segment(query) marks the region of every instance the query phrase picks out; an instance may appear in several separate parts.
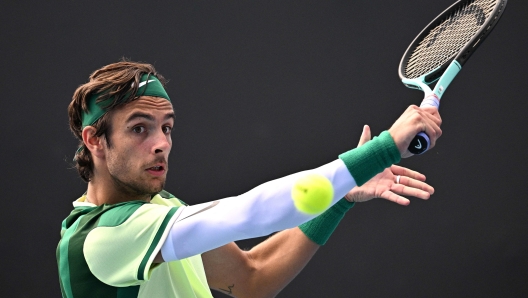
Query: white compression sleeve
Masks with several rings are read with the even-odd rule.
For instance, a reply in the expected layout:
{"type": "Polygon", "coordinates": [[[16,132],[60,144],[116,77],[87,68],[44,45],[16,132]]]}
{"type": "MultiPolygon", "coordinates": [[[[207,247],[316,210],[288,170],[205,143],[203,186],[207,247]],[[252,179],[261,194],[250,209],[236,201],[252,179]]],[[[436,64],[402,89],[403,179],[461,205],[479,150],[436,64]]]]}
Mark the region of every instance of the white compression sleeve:
{"type": "Polygon", "coordinates": [[[205,252],[237,240],[252,238],[268,235],[274,232],[297,226],[317,216],[300,213],[295,207],[291,195],[291,190],[297,179],[309,173],[315,173],[322,174],[330,180],[334,188],[334,194],[332,205],[338,201],[356,185],[354,178],[350,174],[342,160],[338,159],[332,162],[315,169],[300,172],[262,184],[241,195],[227,198],[218,201],[180,208],[185,208],[177,220],[173,225],[161,249],[163,260],[168,261],[181,259],[205,252]]]}

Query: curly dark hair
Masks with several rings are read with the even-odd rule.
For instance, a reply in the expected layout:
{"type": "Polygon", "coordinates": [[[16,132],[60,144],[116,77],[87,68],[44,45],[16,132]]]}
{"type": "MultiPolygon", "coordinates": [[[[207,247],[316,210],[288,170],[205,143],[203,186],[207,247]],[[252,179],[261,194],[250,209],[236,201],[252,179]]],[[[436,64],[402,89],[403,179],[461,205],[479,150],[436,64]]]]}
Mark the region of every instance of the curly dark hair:
{"type": "Polygon", "coordinates": [[[98,103],[111,98],[112,100],[103,108],[107,113],[90,126],[96,129],[96,136],[103,136],[106,140],[108,146],[111,146],[110,139],[111,129],[109,120],[113,110],[117,107],[128,103],[138,98],[136,95],[141,76],[146,73],[157,77],[163,86],[167,82],[162,75],[158,73],[152,65],[143,63],[124,60],[119,62],[104,66],[91,74],[88,82],[78,87],[74,93],[72,100],[68,107],[69,123],[70,129],[80,142],[79,147],[74,159],[76,168],[84,181],[89,182],[93,175],[93,162],[91,154],[86,148],[82,139],[82,113],[88,111],[88,99],[94,94],[101,94],[97,99],[98,103]]]}

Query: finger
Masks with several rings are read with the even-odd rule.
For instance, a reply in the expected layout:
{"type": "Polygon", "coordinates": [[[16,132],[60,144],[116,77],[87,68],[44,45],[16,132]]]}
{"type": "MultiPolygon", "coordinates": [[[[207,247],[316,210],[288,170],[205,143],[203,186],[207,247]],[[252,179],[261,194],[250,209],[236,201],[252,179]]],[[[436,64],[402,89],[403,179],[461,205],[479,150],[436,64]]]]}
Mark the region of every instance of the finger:
{"type": "Polygon", "coordinates": [[[422,181],[417,180],[406,176],[400,176],[399,184],[411,188],[413,188],[428,192],[429,194],[433,194],[434,192],[434,188],[430,185],[422,181]]]}
{"type": "Polygon", "coordinates": [[[407,187],[421,190],[426,192],[430,194],[430,195],[434,194],[434,188],[430,185],[422,181],[417,180],[409,177],[401,176],[400,179],[400,184],[407,187]]]}
{"type": "Polygon", "coordinates": [[[367,142],[371,139],[371,133],[370,128],[368,125],[364,125],[361,137],[360,138],[359,142],[357,147],[359,147],[366,143],[367,142]]]}
{"type": "Polygon", "coordinates": [[[440,118],[440,114],[433,114],[426,112],[423,115],[425,116],[427,120],[431,121],[431,123],[434,123],[435,127],[440,127],[442,123],[442,119],[440,118]]]}
{"type": "Polygon", "coordinates": [[[426,125],[425,131],[426,133],[430,138],[431,144],[430,149],[431,149],[436,146],[436,142],[440,137],[442,133],[442,131],[439,126],[435,123],[427,123],[430,125],[426,125]]]}
{"type": "Polygon", "coordinates": [[[432,119],[440,126],[442,124],[442,120],[439,112],[437,108],[433,107],[423,107],[425,108],[421,108],[433,117],[432,119]]]}
{"type": "Polygon", "coordinates": [[[406,198],[396,194],[394,192],[390,191],[385,191],[385,192],[381,194],[380,198],[382,198],[395,203],[405,206],[410,204],[410,201],[406,198]]]}
{"type": "Polygon", "coordinates": [[[439,111],[437,107],[430,106],[427,106],[423,107],[419,107],[423,110],[433,115],[439,115],[439,111]]]}
{"type": "Polygon", "coordinates": [[[422,181],[426,181],[426,176],[416,171],[411,170],[407,168],[396,165],[392,165],[390,168],[391,172],[395,175],[405,176],[422,181]]]}
{"type": "Polygon", "coordinates": [[[405,185],[401,184],[393,184],[390,190],[396,194],[404,196],[410,196],[418,198],[425,200],[429,199],[431,195],[429,192],[418,188],[413,187],[409,187],[405,185]]]}
{"type": "Polygon", "coordinates": [[[424,130],[429,137],[430,137],[431,143],[431,147],[432,149],[435,145],[437,140],[441,135],[442,131],[440,127],[441,123],[441,118],[439,118],[439,114],[433,115],[427,112],[420,114],[425,117],[423,118],[425,127],[424,130]]]}

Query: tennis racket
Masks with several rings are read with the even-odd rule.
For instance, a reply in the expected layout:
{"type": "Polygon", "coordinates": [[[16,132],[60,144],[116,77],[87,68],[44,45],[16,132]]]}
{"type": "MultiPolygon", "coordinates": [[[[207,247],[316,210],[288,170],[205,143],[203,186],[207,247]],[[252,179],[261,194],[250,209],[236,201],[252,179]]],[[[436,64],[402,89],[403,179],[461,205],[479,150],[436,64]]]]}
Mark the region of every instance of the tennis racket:
{"type": "MultiPolygon", "coordinates": [[[[431,106],[439,108],[441,98],[447,88],[473,53],[482,43],[496,25],[502,15],[508,0],[459,0],[448,8],[427,25],[413,41],[404,54],[399,66],[399,75],[404,85],[410,88],[422,90],[425,94],[420,107],[431,106]],[[429,86],[436,83],[433,89],[429,86]]],[[[430,147],[430,138],[422,131],[412,141],[407,149],[414,154],[422,154],[430,147]]]]}

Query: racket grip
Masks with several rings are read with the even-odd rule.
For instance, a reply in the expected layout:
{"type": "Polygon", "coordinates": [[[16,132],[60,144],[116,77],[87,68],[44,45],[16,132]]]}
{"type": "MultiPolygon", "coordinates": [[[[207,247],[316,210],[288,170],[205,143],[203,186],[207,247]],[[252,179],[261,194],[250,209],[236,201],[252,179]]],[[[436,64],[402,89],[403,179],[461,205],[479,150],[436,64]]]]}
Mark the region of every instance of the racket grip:
{"type": "Polygon", "coordinates": [[[430,145],[430,140],[426,133],[424,132],[419,132],[413,139],[410,144],[407,150],[413,154],[418,155],[423,153],[429,149],[430,145]]]}

